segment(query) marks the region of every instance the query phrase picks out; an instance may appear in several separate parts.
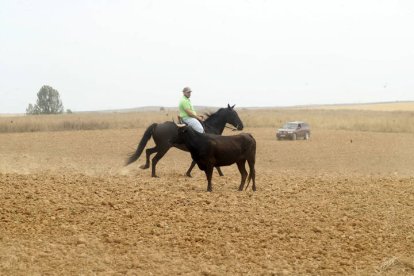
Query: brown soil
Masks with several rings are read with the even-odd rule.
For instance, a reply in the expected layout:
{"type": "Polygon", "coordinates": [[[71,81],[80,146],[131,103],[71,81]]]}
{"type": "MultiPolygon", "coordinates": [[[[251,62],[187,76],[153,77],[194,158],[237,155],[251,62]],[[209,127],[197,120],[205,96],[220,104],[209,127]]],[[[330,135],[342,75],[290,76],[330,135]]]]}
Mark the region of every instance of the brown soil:
{"type": "Polygon", "coordinates": [[[238,192],[239,176],[236,166],[222,168],[225,176],[213,175],[213,193],[207,193],[204,173],[195,168],[191,179],[183,176],[191,160],[189,154],[172,148],[158,165],[159,178],[150,178],[150,170],[141,170],[137,167],[143,163],[143,157],[129,167],[122,167],[128,153],[134,150],[144,130],[122,130],[5,134],[0,134],[0,274],[7,275],[48,274],[126,274],[151,275],[192,274],[215,275],[240,274],[246,275],[357,274],[413,275],[414,268],[414,135],[340,131],[314,131],[310,141],[276,141],[274,129],[266,128],[245,130],[254,135],[257,141],[257,192],[248,191],[238,192]]]}

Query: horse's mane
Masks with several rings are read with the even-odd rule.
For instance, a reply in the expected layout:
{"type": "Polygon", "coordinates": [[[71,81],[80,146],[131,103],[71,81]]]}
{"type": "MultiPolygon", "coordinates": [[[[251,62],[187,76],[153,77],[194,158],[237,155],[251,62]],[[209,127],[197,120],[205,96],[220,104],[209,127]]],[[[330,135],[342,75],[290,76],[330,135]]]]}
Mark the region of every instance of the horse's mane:
{"type": "Polygon", "coordinates": [[[219,109],[215,112],[211,113],[213,112],[208,112],[203,114],[207,117],[206,121],[208,119],[212,119],[218,116],[220,111],[224,109],[225,108],[221,108],[219,109]]]}

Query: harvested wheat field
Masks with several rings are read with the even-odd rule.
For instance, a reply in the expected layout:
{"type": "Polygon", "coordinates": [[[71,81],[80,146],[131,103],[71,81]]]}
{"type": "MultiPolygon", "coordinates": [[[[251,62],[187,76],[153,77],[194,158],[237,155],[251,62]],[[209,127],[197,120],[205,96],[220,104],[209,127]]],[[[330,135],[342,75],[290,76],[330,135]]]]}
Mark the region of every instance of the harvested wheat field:
{"type": "MultiPolygon", "coordinates": [[[[276,141],[274,128],[259,128],[245,128],[257,139],[257,192],[247,191],[237,192],[240,176],[236,166],[223,167],[223,178],[214,172],[212,193],[206,193],[207,184],[204,173],[195,167],[192,178],[183,176],[191,161],[190,154],[172,148],[157,166],[159,178],[150,178],[150,171],[138,169],[144,161],[143,156],[129,167],[122,167],[127,155],[134,150],[146,128],[137,129],[11,133],[0,133],[0,275],[92,275],[96,274],[127,275],[296,275],[301,274],[334,275],[338,274],[369,275],[378,273],[386,275],[414,275],[414,134],[329,130],[314,130],[310,141],[276,141]]],[[[234,135],[228,130],[225,135],[234,135]]]]}

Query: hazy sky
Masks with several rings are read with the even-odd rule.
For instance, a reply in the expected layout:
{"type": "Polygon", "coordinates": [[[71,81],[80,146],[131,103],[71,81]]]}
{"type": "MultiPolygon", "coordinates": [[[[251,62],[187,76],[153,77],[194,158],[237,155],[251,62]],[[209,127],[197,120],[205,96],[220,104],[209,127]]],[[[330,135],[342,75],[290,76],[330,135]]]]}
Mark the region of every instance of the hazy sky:
{"type": "Polygon", "coordinates": [[[238,106],[276,106],[414,100],[414,1],[410,0],[240,0],[211,0],[207,1],[185,0],[86,1],[82,0],[63,1],[54,0],[46,1],[0,0],[0,113],[23,113],[29,103],[35,103],[37,93],[42,85],[49,85],[58,90],[65,107],[76,111],[127,108],[142,106],[177,106],[183,86],[189,86],[193,89],[192,101],[194,105],[224,106],[228,103],[238,106]]]}

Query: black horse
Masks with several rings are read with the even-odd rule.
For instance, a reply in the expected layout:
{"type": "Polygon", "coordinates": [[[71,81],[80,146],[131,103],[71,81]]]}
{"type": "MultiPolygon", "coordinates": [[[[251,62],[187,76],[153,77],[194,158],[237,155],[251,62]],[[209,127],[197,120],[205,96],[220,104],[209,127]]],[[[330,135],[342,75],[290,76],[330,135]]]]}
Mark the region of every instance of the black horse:
{"type": "MultiPolygon", "coordinates": [[[[152,160],[152,177],[157,177],[156,172],[156,165],[158,162],[167,152],[172,146],[185,151],[188,151],[187,147],[183,144],[176,144],[172,141],[177,141],[178,132],[178,128],[175,122],[170,122],[168,121],[160,124],[154,123],[147,128],[135,152],[129,156],[126,162],[126,166],[136,161],[142,153],[148,141],[152,137],[156,145],[155,147],[146,149],[146,163],[140,166],[141,169],[148,169],[150,165],[150,158],[151,154],[156,153],[152,160]]],[[[227,123],[230,124],[238,130],[243,130],[243,124],[233,106],[228,105],[227,108],[221,108],[213,114],[208,115],[208,117],[204,122],[204,128],[206,133],[210,133],[220,135],[222,134],[227,123]]],[[[191,177],[191,172],[196,163],[193,161],[186,173],[186,175],[191,177]]],[[[216,167],[221,177],[223,175],[219,167],[216,167]]]]}
{"type": "Polygon", "coordinates": [[[197,164],[199,168],[205,172],[208,184],[207,191],[212,192],[212,173],[214,167],[224,166],[228,166],[236,163],[241,175],[241,182],[239,187],[239,191],[242,191],[248,177],[248,182],[246,189],[249,185],[250,181],[253,180],[252,190],[256,192],[255,173],[256,141],[251,134],[245,133],[229,136],[225,136],[210,134],[199,133],[195,131],[190,127],[183,125],[184,126],[179,126],[177,142],[184,143],[189,150],[193,159],[197,164]],[[245,166],[246,161],[248,163],[250,171],[248,175],[245,166]]]}

